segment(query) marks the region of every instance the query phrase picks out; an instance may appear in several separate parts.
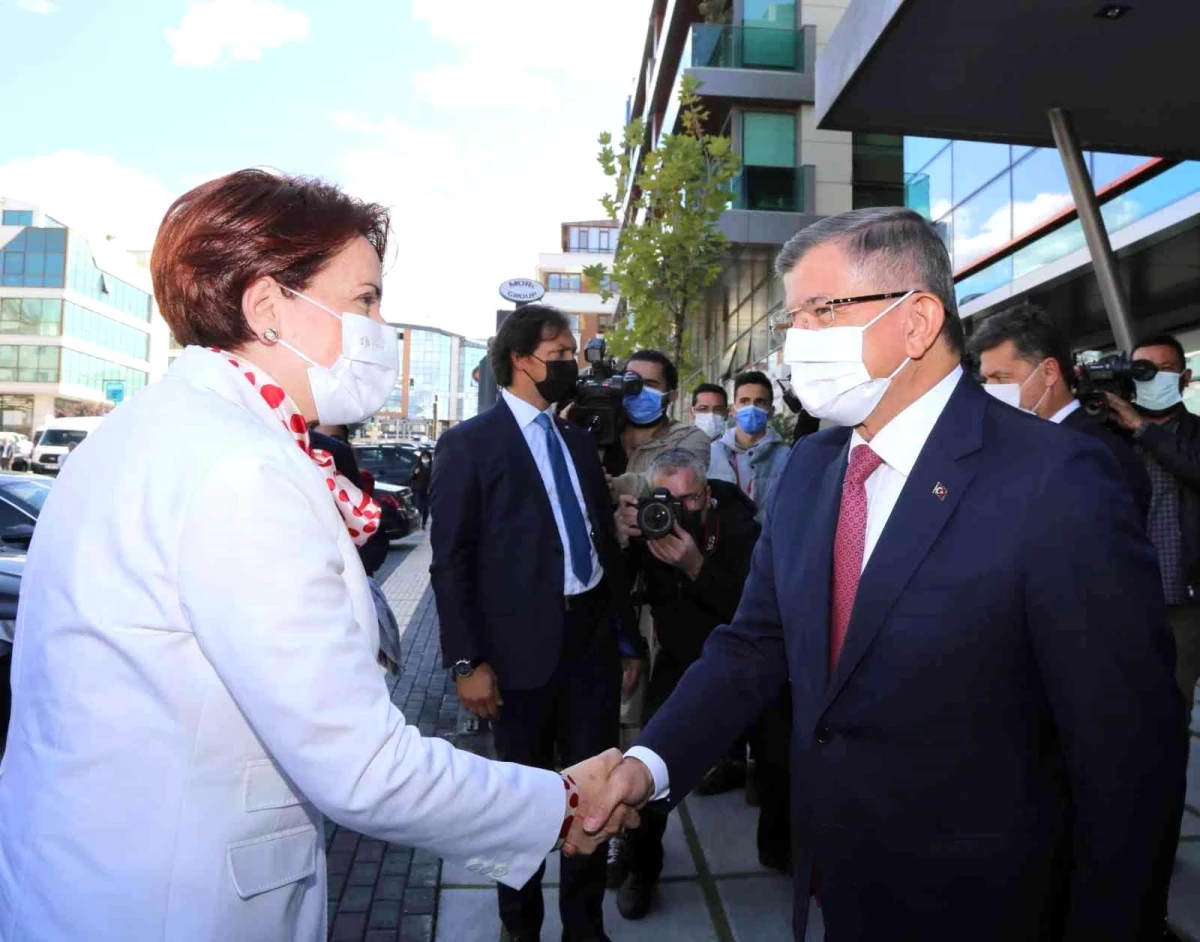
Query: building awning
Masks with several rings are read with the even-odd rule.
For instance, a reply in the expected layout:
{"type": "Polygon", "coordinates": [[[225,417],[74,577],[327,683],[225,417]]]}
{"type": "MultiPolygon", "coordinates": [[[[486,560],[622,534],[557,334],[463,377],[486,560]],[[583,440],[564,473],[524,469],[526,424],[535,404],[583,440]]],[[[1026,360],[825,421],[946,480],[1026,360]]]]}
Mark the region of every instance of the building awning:
{"type": "Polygon", "coordinates": [[[1200,98],[1191,79],[1200,50],[1200,3],[1193,0],[1127,0],[1121,3],[1085,0],[853,0],[817,61],[816,112],[821,128],[1000,142],[1054,147],[1046,112],[1054,107],[1070,110],[1083,149],[1200,159],[1200,98]]]}

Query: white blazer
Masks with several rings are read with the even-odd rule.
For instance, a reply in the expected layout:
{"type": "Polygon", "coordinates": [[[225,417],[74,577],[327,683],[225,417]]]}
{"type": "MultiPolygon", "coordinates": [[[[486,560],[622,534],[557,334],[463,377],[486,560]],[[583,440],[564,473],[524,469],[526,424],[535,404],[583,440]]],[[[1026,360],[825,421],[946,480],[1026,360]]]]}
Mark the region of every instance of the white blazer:
{"type": "Polygon", "coordinates": [[[324,940],[327,929],[323,817],[378,838],[428,849],[516,888],[526,883],[556,842],[565,810],[564,785],[552,772],[486,761],[419,733],[391,702],[377,656],[377,618],[364,571],[322,475],[264,403],[245,402],[237,372],[207,350],[188,348],[163,379],[120,407],[77,449],[42,511],[25,570],[12,664],[13,717],[0,773],[0,940],[7,942],[284,942],[324,940]]]}

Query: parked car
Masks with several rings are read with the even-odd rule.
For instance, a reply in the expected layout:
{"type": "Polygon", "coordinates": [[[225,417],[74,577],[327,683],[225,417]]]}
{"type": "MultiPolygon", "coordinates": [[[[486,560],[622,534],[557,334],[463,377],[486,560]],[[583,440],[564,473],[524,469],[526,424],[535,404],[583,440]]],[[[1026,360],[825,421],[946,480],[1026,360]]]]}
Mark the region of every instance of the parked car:
{"type": "Polygon", "coordinates": [[[412,471],[417,459],[416,449],[406,443],[392,442],[355,442],[353,447],[356,460],[360,469],[371,473],[377,482],[407,486],[410,482],[412,471]]]}
{"type": "Polygon", "coordinates": [[[378,481],[375,486],[375,498],[381,507],[383,524],[389,539],[394,540],[407,536],[420,526],[420,514],[416,508],[415,497],[410,487],[394,485],[378,481]]]}
{"type": "Polygon", "coordinates": [[[0,535],[8,534],[11,528],[17,526],[28,526],[30,534],[44,503],[50,491],[52,480],[15,473],[0,473],[0,535]]]}
{"type": "Polygon", "coordinates": [[[6,541],[0,541],[0,755],[3,755],[9,723],[11,704],[10,676],[12,643],[14,638],[20,583],[25,561],[24,550],[6,541]]]}
{"type": "Polygon", "coordinates": [[[33,448],[30,463],[31,471],[42,474],[57,474],[59,467],[71,444],[79,444],[102,423],[103,417],[76,417],[50,420],[44,428],[40,429],[33,448]]]}

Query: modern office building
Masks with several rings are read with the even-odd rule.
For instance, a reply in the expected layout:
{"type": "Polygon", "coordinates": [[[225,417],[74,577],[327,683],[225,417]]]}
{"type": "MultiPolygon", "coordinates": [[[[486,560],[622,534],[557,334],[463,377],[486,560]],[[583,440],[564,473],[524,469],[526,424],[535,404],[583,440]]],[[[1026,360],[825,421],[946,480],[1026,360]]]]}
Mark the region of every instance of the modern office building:
{"type": "Polygon", "coordinates": [[[536,277],[547,290],[543,303],[555,306],[568,314],[579,346],[579,363],[584,366],[583,352],[586,342],[610,329],[619,301],[615,296],[604,302],[601,292],[608,285],[604,282],[595,283],[582,272],[584,268],[598,264],[611,271],[620,228],[612,220],[562,222],[560,252],[539,254],[536,277]]]}
{"type": "Polygon", "coordinates": [[[30,434],[50,418],[104,414],[111,406],[105,395],[118,382],[125,397],[160,377],[166,367],[167,333],[152,296],[149,274],[130,254],[63,224],[32,203],[0,197],[0,428],[30,434]]]}
{"type": "MultiPolygon", "coordinates": [[[[852,0],[818,69],[817,106],[820,125],[854,133],[903,133],[907,203],[935,221],[953,254],[960,311],[969,332],[982,317],[1025,298],[1046,308],[1068,328],[1077,350],[1116,348],[1122,320],[1132,338],[1165,330],[1174,332],[1193,356],[1200,348],[1200,108],[1189,83],[1177,81],[1177,65],[1192,58],[1191,39],[1200,25],[1200,5],[1091,4],[1060,0],[1025,6],[964,4],[948,0],[852,0]],[[1102,226],[1089,227],[1092,235],[1106,235],[1113,252],[1093,252],[1085,242],[1088,190],[1094,192],[1102,226]],[[1070,110],[1070,132],[1048,109],[1060,105],[1070,110]],[[1067,170],[1076,151],[1087,174],[1074,174],[1077,191],[1067,170]],[[1101,291],[1106,266],[1113,274],[1114,291],[1101,291]]],[[[1193,409],[1200,405],[1195,390],[1187,398],[1193,409]]]]}
{"type": "MultiPolygon", "coordinates": [[[[653,0],[639,69],[627,107],[627,119],[642,117],[647,125],[647,140],[631,155],[636,168],[645,150],[656,146],[663,134],[677,130],[679,89],[684,75],[691,74],[701,81],[699,92],[710,114],[709,131],[729,135],[743,166],[720,226],[730,243],[722,279],[710,290],[692,331],[691,370],[682,378],[685,388],[703,380],[724,381],[748,367],[777,372],[779,346],[768,330],[768,313],[782,303],[782,288],[772,274],[774,256],[790,235],[819,218],[861,206],[896,204],[903,200],[902,142],[899,136],[869,133],[856,134],[819,129],[814,111],[815,67],[849,0],[791,3],[768,0],[732,0],[718,22],[707,22],[696,0],[653,0]]],[[[627,203],[623,222],[636,225],[627,203]]]]}
{"type": "Polygon", "coordinates": [[[479,361],[486,354],[486,344],[437,328],[415,325],[394,325],[398,333],[401,367],[397,386],[370,426],[369,433],[384,438],[421,436],[433,438],[449,427],[476,414],[478,398],[478,375],[475,371],[479,361]]]}

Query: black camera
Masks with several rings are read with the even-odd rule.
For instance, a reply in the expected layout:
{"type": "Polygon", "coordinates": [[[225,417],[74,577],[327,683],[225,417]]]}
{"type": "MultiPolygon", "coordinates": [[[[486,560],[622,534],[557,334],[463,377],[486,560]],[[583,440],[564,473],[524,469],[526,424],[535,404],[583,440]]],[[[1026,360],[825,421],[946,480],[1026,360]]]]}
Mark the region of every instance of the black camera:
{"type": "Polygon", "coordinates": [[[1147,360],[1131,360],[1128,354],[1117,353],[1087,361],[1081,357],[1076,364],[1076,395],[1086,412],[1094,417],[1107,415],[1109,408],[1104,393],[1112,393],[1126,401],[1133,401],[1135,381],[1149,381],[1158,373],[1157,365],[1147,360]]]}
{"type": "Polygon", "coordinates": [[[585,358],[589,366],[577,382],[576,393],[569,418],[590,432],[597,446],[605,447],[616,442],[621,430],[622,398],[640,393],[643,387],[641,375],[631,371],[618,373],[616,360],[606,356],[606,344],[603,337],[594,337],[585,344],[585,358]]]}
{"type": "Polygon", "coordinates": [[[637,503],[637,524],[644,538],[648,540],[660,539],[673,532],[676,523],[684,517],[684,509],[681,502],[666,488],[656,488],[650,496],[641,500],[637,503]]]}

